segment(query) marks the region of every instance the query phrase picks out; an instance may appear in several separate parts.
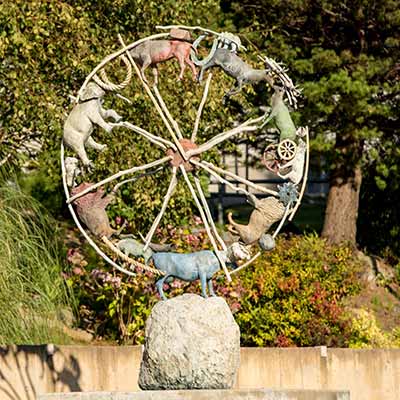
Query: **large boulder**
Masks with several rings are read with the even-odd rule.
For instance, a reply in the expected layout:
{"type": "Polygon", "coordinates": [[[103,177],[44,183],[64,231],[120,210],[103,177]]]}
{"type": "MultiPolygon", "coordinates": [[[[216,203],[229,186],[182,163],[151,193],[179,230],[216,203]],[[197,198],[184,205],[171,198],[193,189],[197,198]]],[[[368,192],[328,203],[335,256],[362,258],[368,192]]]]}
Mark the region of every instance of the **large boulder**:
{"type": "Polygon", "coordinates": [[[139,375],[139,387],[144,390],[154,390],[167,389],[171,390],[186,389],[228,389],[233,387],[235,381],[240,359],[240,331],[225,300],[220,297],[211,297],[206,299],[194,294],[185,294],[175,298],[157,303],[146,322],[144,350],[139,375]]]}

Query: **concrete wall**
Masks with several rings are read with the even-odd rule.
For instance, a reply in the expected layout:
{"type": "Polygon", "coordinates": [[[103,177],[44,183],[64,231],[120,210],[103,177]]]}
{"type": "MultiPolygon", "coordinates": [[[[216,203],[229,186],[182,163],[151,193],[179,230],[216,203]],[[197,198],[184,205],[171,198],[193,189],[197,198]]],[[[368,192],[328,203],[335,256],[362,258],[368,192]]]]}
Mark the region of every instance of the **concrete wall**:
{"type": "MultiPolygon", "coordinates": [[[[352,400],[400,400],[400,350],[360,350],[313,348],[241,348],[241,363],[236,386],[241,389],[258,388],[287,389],[313,389],[350,390],[352,400]]],[[[137,381],[141,355],[141,347],[137,346],[118,347],[114,346],[63,346],[52,348],[52,346],[8,346],[0,348],[0,400],[34,400],[37,394],[51,392],[88,391],[129,391],[138,390],[137,381]]]]}

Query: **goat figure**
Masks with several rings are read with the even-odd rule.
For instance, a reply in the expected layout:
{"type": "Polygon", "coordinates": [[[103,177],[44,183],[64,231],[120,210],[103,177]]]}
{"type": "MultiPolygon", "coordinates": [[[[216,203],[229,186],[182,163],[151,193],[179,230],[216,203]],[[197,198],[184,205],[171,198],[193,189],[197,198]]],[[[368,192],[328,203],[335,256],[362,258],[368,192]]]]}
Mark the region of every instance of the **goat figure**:
{"type": "Polygon", "coordinates": [[[263,81],[267,81],[272,86],[274,82],[273,78],[269,74],[269,70],[265,69],[255,69],[241,59],[235,52],[225,48],[216,49],[212,58],[205,64],[201,68],[198,80],[201,82],[203,78],[204,72],[206,70],[213,67],[219,67],[223,69],[225,73],[236,80],[235,86],[224,95],[224,101],[231,96],[240,92],[244,85],[257,83],[263,81]]]}

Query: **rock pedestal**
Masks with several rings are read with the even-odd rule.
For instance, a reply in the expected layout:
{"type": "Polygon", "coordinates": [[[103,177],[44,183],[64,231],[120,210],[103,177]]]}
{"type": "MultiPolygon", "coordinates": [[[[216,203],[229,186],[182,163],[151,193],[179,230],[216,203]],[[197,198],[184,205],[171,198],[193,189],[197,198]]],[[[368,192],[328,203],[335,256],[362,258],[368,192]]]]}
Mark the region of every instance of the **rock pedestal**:
{"type": "Polygon", "coordinates": [[[146,323],[145,336],[145,343],[138,382],[141,389],[146,390],[155,390],[166,389],[170,390],[191,389],[229,389],[233,387],[235,381],[240,359],[240,331],[225,300],[219,297],[212,297],[205,299],[195,294],[185,294],[175,298],[157,303],[146,323]]]}

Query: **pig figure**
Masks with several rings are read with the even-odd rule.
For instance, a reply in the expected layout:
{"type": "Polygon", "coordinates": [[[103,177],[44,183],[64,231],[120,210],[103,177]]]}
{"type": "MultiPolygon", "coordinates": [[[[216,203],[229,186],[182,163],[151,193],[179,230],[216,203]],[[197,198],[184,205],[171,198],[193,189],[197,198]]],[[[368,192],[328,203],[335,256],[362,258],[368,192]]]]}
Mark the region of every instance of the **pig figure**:
{"type": "Polygon", "coordinates": [[[191,40],[189,32],[181,29],[176,29],[170,32],[171,40],[150,40],[142,43],[130,50],[130,54],[135,62],[140,66],[142,78],[147,84],[148,82],[144,73],[146,68],[150,66],[153,68],[154,80],[154,84],[157,85],[158,81],[158,73],[156,67],[158,63],[166,61],[175,57],[178,61],[180,66],[180,72],[178,80],[182,80],[186,64],[191,68],[194,81],[197,77],[196,67],[190,58],[190,54],[192,47],[191,40]]]}

